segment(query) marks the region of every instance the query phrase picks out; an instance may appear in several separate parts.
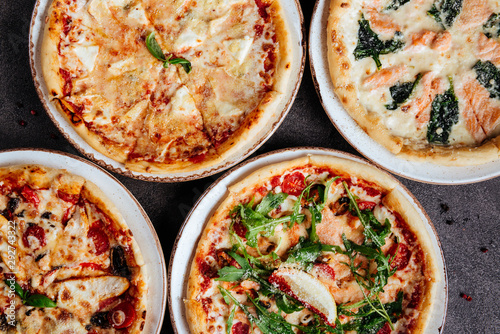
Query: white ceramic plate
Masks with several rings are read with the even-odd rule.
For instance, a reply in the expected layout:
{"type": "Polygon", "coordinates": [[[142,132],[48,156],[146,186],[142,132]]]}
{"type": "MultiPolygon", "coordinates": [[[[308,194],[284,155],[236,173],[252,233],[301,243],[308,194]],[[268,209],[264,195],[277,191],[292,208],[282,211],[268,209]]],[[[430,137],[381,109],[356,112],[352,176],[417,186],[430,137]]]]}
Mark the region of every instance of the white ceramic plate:
{"type": "Polygon", "coordinates": [[[418,181],[439,184],[467,184],[486,180],[500,175],[500,159],[483,165],[464,167],[451,167],[438,165],[427,162],[413,162],[397,157],[367,135],[350,116],[337,97],[333,90],[333,84],[330,77],[327,52],[327,26],[330,0],[317,0],[313,14],[309,34],[309,50],[311,70],[317,91],[323,106],[332,122],[344,138],[363,155],[378,165],[400,176],[418,181]]]}
{"type": "Polygon", "coordinates": [[[48,91],[42,74],[41,57],[41,47],[46,16],[52,0],[37,0],[32,16],[30,30],[30,63],[35,86],[43,105],[49,116],[67,140],[88,158],[111,171],[142,180],[160,182],[169,182],[186,181],[205,177],[222,171],[240,162],[257,150],[277,129],[289,111],[299,88],[305,64],[306,45],[303,34],[304,20],[300,5],[298,0],[282,0],[281,2],[291,41],[291,47],[292,57],[290,78],[283,97],[277,107],[274,117],[242,148],[234,151],[228,159],[210,167],[189,172],[155,174],[131,171],[125,168],[124,164],[118,162],[100,153],[83,140],[65,118],[50,101],[48,91]]]}
{"type": "MultiPolygon", "coordinates": [[[[173,248],[169,266],[169,289],[168,294],[170,315],[174,331],[178,334],[189,333],[189,327],[186,320],[185,307],[183,300],[186,295],[187,283],[192,261],[198,242],[206,223],[216,209],[227,195],[227,188],[231,185],[237,183],[253,172],[268,165],[299,158],[311,154],[332,156],[363,163],[369,165],[366,161],[343,152],[327,149],[306,147],[281,150],[261,155],[242,164],[228,172],[211,185],[200,198],[188,215],[180,231],[173,248]]],[[[446,315],[448,297],[447,292],[447,277],[445,264],[440,242],[436,232],[429,218],[419,203],[401,183],[394,179],[398,184],[397,190],[401,191],[418,212],[430,237],[437,262],[438,271],[442,276],[438,278],[436,299],[429,324],[426,333],[441,333],[443,329],[446,315]]]]}
{"type": "Polygon", "coordinates": [[[167,279],[165,262],[161,245],[151,222],[142,207],[129,191],[115,178],[101,168],[85,160],[69,154],[54,151],[44,150],[21,149],[0,152],[0,167],[27,164],[38,164],[57,169],[64,169],[71,173],[81,176],[97,185],[119,210],[133,234],[140,248],[146,267],[148,289],[147,298],[147,315],[144,333],[153,334],[159,334],[163,323],[164,314],[166,307],[167,279]]]}

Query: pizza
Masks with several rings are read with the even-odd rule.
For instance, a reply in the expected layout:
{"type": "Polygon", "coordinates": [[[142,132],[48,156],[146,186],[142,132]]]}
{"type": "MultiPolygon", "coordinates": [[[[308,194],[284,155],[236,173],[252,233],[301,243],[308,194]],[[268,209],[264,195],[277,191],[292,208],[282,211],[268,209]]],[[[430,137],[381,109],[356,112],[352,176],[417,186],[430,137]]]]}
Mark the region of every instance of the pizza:
{"type": "Polygon", "coordinates": [[[21,165],[0,168],[0,290],[0,333],[54,333],[68,334],[141,333],[145,324],[147,288],[143,258],[130,230],[114,205],[108,200],[97,186],[81,177],[67,172],[38,165],[21,165]]]}
{"type": "Polygon", "coordinates": [[[372,333],[376,334],[399,333],[424,333],[434,301],[436,285],[444,277],[437,271],[435,254],[423,221],[415,209],[397,187],[397,183],[392,177],[366,164],[332,156],[311,155],[305,157],[264,167],[228,188],[228,194],[207,222],[195,252],[189,277],[185,302],[191,333],[263,334],[322,333],[372,333]]]}
{"type": "Polygon", "coordinates": [[[498,160],[500,143],[500,8],[498,0],[331,0],[327,31],[328,57],[330,71],[335,93],[349,114],[368,135],[391,152],[404,159],[430,162],[451,166],[477,165],[498,160]]]}
{"type": "Polygon", "coordinates": [[[41,51],[43,74],[51,101],[84,140],[95,149],[108,157],[124,164],[127,169],[140,172],[161,173],[197,170],[222,163],[229,157],[253,146],[261,131],[280,120],[291,64],[290,42],[279,1],[263,0],[205,0],[201,1],[181,0],[170,1],[152,0],[53,0],[47,15],[41,51]]]}

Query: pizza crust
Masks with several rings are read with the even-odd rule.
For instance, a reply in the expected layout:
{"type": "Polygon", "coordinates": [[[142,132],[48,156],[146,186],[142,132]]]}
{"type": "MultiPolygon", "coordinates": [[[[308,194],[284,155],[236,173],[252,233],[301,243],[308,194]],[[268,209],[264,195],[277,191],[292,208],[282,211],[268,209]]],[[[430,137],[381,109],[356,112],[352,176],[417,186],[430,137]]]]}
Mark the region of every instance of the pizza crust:
{"type": "Polygon", "coordinates": [[[495,144],[500,141],[500,135],[488,140],[476,147],[448,147],[436,145],[415,145],[410,142],[392,134],[384,124],[380,116],[368,110],[360,103],[355,85],[351,78],[351,69],[354,65],[350,60],[347,48],[344,42],[344,26],[340,25],[341,18],[351,15],[350,11],[353,4],[352,0],[331,0],[327,30],[327,51],[330,74],[336,96],[349,114],[366,134],[386,149],[397,156],[407,160],[431,163],[448,166],[470,166],[482,164],[497,160],[500,156],[499,146],[495,144]]]}

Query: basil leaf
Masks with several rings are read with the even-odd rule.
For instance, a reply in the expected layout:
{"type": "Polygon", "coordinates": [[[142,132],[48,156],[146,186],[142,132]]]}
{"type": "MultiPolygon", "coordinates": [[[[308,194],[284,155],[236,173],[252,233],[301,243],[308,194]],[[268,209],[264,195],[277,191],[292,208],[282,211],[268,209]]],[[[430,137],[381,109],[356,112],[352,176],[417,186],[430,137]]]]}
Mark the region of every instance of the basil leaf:
{"type": "Polygon", "coordinates": [[[411,95],[414,91],[420,80],[423,74],[418,74],[417,78],[412,82],[398,83],[390,88],[390,93],[393,101],[385,106],[389,110],[395,110],[402,104],[408,100],[411,95]]]}
{"type": "Polygon", "coordinates": [[[156,40],[155,37],[155,33],[153,32],[147,36],[146,41],[146,46],[150,53],[157,59],[161,61],[166,62],[167,60],[160,46],[156,40]]]}
{"type": "Polygon", "coordinates": [[[150,53],[157,59],[163,62],[163,67],[168,68],[170,64],[180,64],[188,75],[192,71],[192,67],[191,63],[187,60],[183,58],[172,58],[172,54],[166,57],[157,41],[156,41],[154,31],[147,36],[146,41],[146,46],[150,53]]]}
{"type": "Polygon", "coordinates": [[[405,43],[401,32],[396,32],[394,38],[390,40],[382,41],[375,32],[371,29],[370,24],[362,15],[361,19],[358,21],[359,25],[358,36],[358,43],[354,51],[355,60],[359,60],[365,58],[370,57],[374,60],[378,69],[380,69],[382,65],[379,58],[381,55],[395,52],[401,49],[405,43]]]}
{"type": "Polygon", "coordinates": [[[432,6],[430,10],[426,13],[434,18],[436,22],[440,24],[444,29],[449,28],[452,26],[456,18],[461,12],[463,0],[437,0],[432,6]]]}
{"type": "Polygon", "coordinates": [[[16,282],[14,284],[16,294],[18,294],[21,298],[23,301],[27,296],[27,292],[24,291],[20,285],[16,282]]]}
{"type": "Polygon", "coordinates": [[[47,297],[43,295],[37,294],[33,294],[35,295],[31,295],[24,300],[24,304],[31,306],[45,308],[49,308],[56,307],[57,305],[54,301],[47,297]]]}
{"type": "Polygon", "coordinates": [[[500,37],[500,13],[493,13],[486,22],[483,26],[483,30],[485,35],[489,38],[496,38],[500,37]]]}
{"type": "Polygon", "coordinates": [[[484,62],[478,61],[473,68],[476,72],[478,82],[487,89],[490,94],[490,98],[495,98],[500,99],[500,71],[492,62],[488,61],[484,62]]]}
{"type": "Polygon", "coordinates": [[[458,100],[455,95],[452,81],[450,80],[450,88],[444,93],[436,96],[431,105],[431,114],[427,129],[427,139],[429,143],[444,144],[448,144],[448,140],[452,126],[458,122],[459,118],[459,109],[458,100]]]}
{"type": "Polygon", "coordinates": [[[409,2],[411,0],[392,0],[392,2],[385,8],[388,10],[396,10],[400,8],[402,6],[409,2]]]}

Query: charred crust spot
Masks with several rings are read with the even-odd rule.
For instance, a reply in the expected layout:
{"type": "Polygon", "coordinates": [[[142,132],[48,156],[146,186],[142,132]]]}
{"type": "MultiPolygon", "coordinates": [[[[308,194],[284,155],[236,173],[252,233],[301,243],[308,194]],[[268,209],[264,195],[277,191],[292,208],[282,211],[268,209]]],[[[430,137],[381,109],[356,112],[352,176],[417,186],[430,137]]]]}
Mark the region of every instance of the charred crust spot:
{"type": "Polygon", "coordinates": [[[341,100],[342,102],[342,103],[346,104],[348,102],[348,98],[346,96],[342,96],[341,100]]]}
{"type": "Polygon", "coordinates": [[[142,317],[141,315],[142,319],[144,319],[146,318],[146,311],[145,309],[142,313],[142,317]]]}
{"type": "Polygon", "coordinates": [[[145,322],[142,322],[140,326],[140,331],[144,331],[143,330],[145,326],[145,322]]]}
{"type": "Polygon", "coordinates": [[[285,68],[288,69],[290,68],[290,64],[288,64],[290,63],[286,64],[285,68]]]}
{"type": "Polygon", "coordinates": [[[349,6],[349,4],[345,2],[341,4],[340,7],[343,8],[348,8],[349,6]]]}
{"type": "Polygon", "coordinates": [[[343,62],[342,64],[342,68],[345,68],[343,69],[348,70],[350,67],[348,63],[347,62],[343,62]]]}

